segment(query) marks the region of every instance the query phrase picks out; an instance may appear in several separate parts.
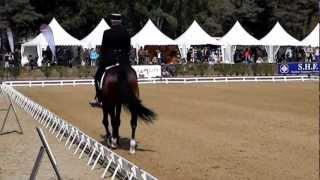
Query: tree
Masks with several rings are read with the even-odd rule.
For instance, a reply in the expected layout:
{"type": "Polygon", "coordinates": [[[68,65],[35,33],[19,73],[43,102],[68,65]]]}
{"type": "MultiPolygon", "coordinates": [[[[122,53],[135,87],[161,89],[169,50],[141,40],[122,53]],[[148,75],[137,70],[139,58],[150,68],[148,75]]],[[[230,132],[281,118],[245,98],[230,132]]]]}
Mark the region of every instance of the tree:
{"type": "Polygon", "coordinates": [[[41,17],[41,15],[35,12],[35,10],[33,6],[31,6],[29,0],[4,0],[2,4],[0,6],[0,27],[1,29],[5,29],[8,27],[10,27],[16,37],[26,37],[31,33],[35,31],[36,27],[35,25],[35,21],[41,17]]]}

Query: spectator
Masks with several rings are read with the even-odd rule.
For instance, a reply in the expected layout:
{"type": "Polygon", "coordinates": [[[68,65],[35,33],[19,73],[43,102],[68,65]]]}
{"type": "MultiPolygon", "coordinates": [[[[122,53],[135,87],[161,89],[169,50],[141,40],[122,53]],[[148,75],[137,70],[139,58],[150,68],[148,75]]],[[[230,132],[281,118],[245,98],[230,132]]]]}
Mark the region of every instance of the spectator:
{"type": "Polygon", "coordinates": [[[320,63],[320,51],[318,46],[315,50],[315,61],[319,63],[320,63]]]}
{"type": "Polygon", "coordinates": [[[163,63],[161,61],[161,55],[162,57],[161,53],[162,54],[160,50],[156,50],[157,54],[157,60],[159,64],[163,63]]]}
{"type": "Polygon", "coordinates": [[[251,49],[250,48],[246,48],[246,50],[244,52],[245,63],[248,63],[248,65],[251,61],[251,55],[252,57],[251,49]]]}
{"type": "Polygon", "coordinates": [[[9,56],[10,56],[8,52],[4,55],[4,68],[9,68],[9,56]]]}
{"type": "Polygon", "coordinates": [[[140,49],[138,51],[138,64],[144,64],[144,58],[145,54],[143,49],[141,46],[140,49]]]}
{"type": "Polygon", "coordinates": [[[136,58],[136,49],[132,47],[131,46],[129,58],[130,59],[130,63],[133,65],[138,64],[137,60],[138,61],[136,58]]]}
{"type": "Polygon", "coordinates": [[[285,55],[287,62],[292,62],[293,53],[291,48],[289,47],[288,47],[285,53],[285,55]]]}
{"type": "Polygon", "coordinates": [[[307,46],[306,53],[306,57],[307,59],[306,58],[307,62],[312,62],[313,58],[313,50],[311,46],[309,46],[308,48],[307,46]]]}
{"type": "Polygon", "coordinates": [[[97,59],[99,58],[99,54],[97,53],[95,49],[92,49],[90,53],[90,63],[91,61],[90,65],[93,66],[97,65],[96,64],[97,59]]]}

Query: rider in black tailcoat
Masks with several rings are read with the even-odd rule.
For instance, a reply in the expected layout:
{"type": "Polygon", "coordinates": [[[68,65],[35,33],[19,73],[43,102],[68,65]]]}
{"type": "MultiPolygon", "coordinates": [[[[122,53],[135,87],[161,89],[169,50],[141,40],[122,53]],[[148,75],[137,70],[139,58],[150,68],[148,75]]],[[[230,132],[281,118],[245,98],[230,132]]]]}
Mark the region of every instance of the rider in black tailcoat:
{"type": "Polygon", "coordinates": [[[98,68],[95,77],[95,84],[96,94],[95,101],[89,103],[93,106],[101,106],[101,93],[99,89],[99,84],[101,80],[103,74],[106,68],[115,64],[119,63],[120,66],[126,66],[130,65],[129,56],[131,46],[130,43],[130,38],[129,34],[122,24],[122,18],[120,14],[111,14],[108,19],[108,23],[112,28],[104,31],[100,53],[98,64],[98,68]]]}

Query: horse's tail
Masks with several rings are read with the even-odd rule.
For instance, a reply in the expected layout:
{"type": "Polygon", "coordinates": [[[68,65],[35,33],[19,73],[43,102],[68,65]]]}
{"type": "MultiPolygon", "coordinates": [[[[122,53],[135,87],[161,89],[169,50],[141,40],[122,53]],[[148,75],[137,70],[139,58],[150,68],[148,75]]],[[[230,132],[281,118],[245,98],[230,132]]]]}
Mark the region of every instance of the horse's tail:
{"type": "MultiPolygon", "coordinates": [[[[119,78],[119,88],[120,96],[122,104],[132,112],[132,113],[137,114],[137,116],[146,122],[152,122],[156,118],[156,114],[150,109],[149,109],[143,105],[141,101],[138,97],[136,92],[134,91],[138,90],[131,87],[130,84],[128,77],[127,67],[120,67],[119,78]]],[[[133,82],[136,83],[138,82],[133,82]]]]}

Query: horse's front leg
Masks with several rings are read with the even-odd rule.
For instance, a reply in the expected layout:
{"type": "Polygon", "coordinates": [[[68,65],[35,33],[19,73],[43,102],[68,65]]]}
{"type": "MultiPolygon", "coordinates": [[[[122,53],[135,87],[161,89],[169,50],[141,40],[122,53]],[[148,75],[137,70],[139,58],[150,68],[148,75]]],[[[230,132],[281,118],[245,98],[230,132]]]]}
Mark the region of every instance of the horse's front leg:
{"type": "Polygon", "coordinates": [[[107,145],[110,146],[111,132],[110,134],[108,119],[108,112],[106,108],[103,108],[103,124],[105,128],[106,132],[105,140],[107,141],[107,145]]]}

